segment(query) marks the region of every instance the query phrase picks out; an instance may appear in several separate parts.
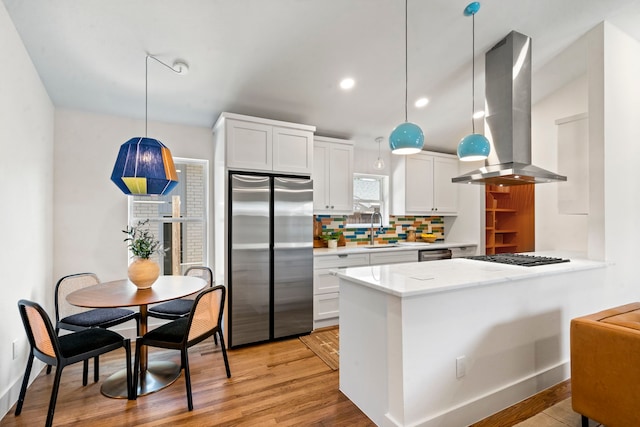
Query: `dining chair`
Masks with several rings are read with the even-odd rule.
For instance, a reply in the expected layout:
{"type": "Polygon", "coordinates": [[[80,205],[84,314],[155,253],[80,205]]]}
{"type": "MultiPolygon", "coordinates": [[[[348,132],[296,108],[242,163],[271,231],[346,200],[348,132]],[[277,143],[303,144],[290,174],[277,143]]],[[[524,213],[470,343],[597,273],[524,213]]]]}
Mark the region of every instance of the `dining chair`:
{"type": "Polygon", "coordinates": [[[221,326],[226,293],[226,287],[219,285],[209,288],[197,295],[188,317],[180,318],[156,328],[137,339],[134,367],[133,391],[137,389],[138,374],[140,367],[140,349],[143,345],[168,349],[181,350],[181,364],[184,371],[189,412],[193,409],[190,372],[188,358],[188,348],[199,343],[212,335],[218,336],[225,365],[227,378],[231,377],[228,359],[221,326]]]}
{"type": "MultiPolygon", "coordinates": [[[[95,273],[78,273],[65,276],[58,280],[55,289],[55,313],[56,323],[55,330],[58,335],[61,329],[75,331],[94,327],[107,328],[132,320],[136,321],[137,336],[139,334],[139,313],[128,309],[120,308],[104,308],[90,309],[72,305],[67,302],[66,297],[70,293],[83,288],[101,283],[95,273]]],[[[94,359],[94,382],[98,382],[99,374],[99,360],[97,355],[94,359]]],[[[88,367],[88,359],[84,362],[83,377],[83,385],[87,385],[88,367]]],[[[47,375],[51,370],[51,366],[47,366],[47,375]]]]}
{"type": "Polygon", "coordinates": [[[46,422],[46,426],[52,425],[62,371],[66,366],[95,357],[100,355],[123,347],[126,353],[127,389],[128,398],[133,399],[134,395],[132,387],[131,366],[130,362],[131,354],[130,340],[112,331],[100,328],[89,328],[68,334],[59,337],[55,331],[51,321],[44,309],[37,303],[23,299],[18,302],[19,311],[30,345],[30,350],[23,380],[15,413],[16,416],[20,415],[23,405],[33,363],[35,357],[51,366],[57,366],[49,404],[46,422]]]}
{"type": "MultiPolygon", "coordinates": [[[[173,300],[152,306],[148,308],[148,316],[158,318],[169,320],[175,320],[189,315],[194,302],[195,296],[190,297],[192,298],[187,297],[173,300]]],[[[185,271],[184,275],[202,278],[207,282],[207,287],[213,286],[213,272],[209,267],[201,266],[192,266],[185,271]]]]}

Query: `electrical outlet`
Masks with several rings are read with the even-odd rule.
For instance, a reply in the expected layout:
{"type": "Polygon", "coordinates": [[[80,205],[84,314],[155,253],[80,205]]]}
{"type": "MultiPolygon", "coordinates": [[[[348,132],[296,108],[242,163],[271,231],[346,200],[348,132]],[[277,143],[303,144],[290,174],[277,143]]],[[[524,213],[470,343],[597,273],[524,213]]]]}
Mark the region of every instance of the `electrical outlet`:
{"type": "Polygon", "coordinates": [[[397,225],[396,228],[396,234],[402,234],[403,230],[402,226],[401,225],[397,225]]]}
{"type": "Polygon", "coordinates": [[[16,360],[18,356],[18,340],[14,340],[12,343],[12,360],[16,360]]]}
{"type": "Polygon", "coordinates": [[[456,358],[456,378],[461,378],[465,376],[466,374],[466,356],[463,355],[456,358]]]}

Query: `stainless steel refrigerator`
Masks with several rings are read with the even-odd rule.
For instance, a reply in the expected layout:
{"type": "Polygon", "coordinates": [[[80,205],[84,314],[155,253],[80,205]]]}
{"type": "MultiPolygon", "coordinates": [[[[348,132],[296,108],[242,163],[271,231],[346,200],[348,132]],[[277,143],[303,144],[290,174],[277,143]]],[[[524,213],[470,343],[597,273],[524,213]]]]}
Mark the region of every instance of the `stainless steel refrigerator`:
{"type": "Polygon", "coordinates": [[[230,347],[305,334],[313,329],[313,209],[312,180],[306,177],[293,177],[239,173],[230,173],[229,180],[230,191],[229,216],[229,263],[227,285],[229,292],[229,317],[228,334],[230,347]]]}

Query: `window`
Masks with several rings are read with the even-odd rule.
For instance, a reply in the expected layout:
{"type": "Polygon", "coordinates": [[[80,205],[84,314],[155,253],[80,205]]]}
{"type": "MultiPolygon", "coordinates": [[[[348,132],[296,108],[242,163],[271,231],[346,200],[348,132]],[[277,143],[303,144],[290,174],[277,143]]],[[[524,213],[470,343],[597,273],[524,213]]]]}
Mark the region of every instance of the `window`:
{"type": "Polygon", "coordinates": [[[162,274],[167,275],[182,275],[189,266],[207,264],[208,235],[207,230],[208,204],[207,190],[208,176],[208,162],[204,160],[173,158],[178,175],[179,183],[169,195],[161,196],[129,196],[129,224],[134,225],[149,218],[149,228],[164,247],[168,249],[164,256],[155,254],[153,258],[161,266],[162,274]]]}
{"type": "Polygon", "coordinates": [[[375,209],[379,209],[383,219],[383,225],[388,224],[388,177],[384,176],[372,175],[354,174],[353,203],[354,213],[347,217],[347,227],[362,227],[371,225],[371,216],[375,209]]]}

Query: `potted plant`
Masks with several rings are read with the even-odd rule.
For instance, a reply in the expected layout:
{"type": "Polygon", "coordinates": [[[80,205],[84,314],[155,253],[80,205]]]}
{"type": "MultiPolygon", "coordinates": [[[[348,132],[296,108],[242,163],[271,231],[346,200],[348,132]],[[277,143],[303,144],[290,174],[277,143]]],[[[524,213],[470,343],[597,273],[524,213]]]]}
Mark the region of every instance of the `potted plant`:
{"type": "Polygon", "coordinates": [[[336,231],[332,232],[324,232],[322,235],[323,241],[324,239],[327,243],[327,247],[330,248],[337,248],[338,239],[342,236],[342,232],[336,231]]]}
{"type": "Polygon", "coordinates": [[[140,289],[149,289],[159,276],[160,272],[160,266],[150,258],[154,253],[162,254],[166,251],[148,228],[149,219],[142,221],[138,221],[136,226],[128,227],[122,232],[129,236],[123,240],[128,243],[128,247],[132,254],[133,262],[129,265],[128,272],[129,280],[135,284],[140,289]]]}

